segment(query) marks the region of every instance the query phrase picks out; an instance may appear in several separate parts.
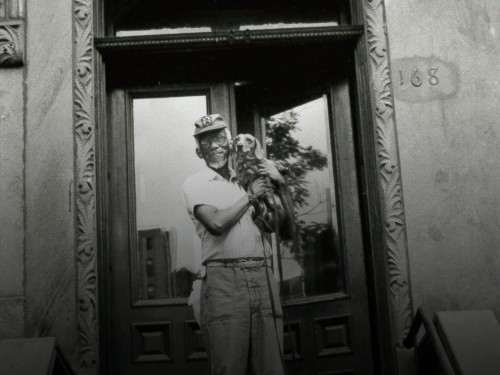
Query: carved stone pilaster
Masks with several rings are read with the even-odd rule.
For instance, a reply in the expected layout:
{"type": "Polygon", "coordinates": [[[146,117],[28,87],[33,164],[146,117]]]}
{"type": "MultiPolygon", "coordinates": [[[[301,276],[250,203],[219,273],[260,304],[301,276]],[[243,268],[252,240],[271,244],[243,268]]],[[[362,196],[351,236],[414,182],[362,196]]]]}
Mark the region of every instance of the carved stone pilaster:
{"type": "Polygon", "coordinates": [[[410,327],[412,318],[412,301],[410,284],[406,234],[399,158],[394,110],[392,85],[390,75],[388,48],[385,19],[385,8],[383,0],[363,0],[369,55],[371,94],[375,109],[377,150],[379,165],[379,177],[382,189],[385,231],[384,235],[388,276],[390,284],[394,341],[400,346],[410,327]]]}
{"type": "Polygon", "coordinates": [[[95,149],[93,92],[94,88],[93,75],[93,33],[92,0],[73,0],[73,30],[74,46],[73,53],[74,65],[73,72],[74,86],[73,90],[75,157],[75,182],[76,247],[77,279],[77,296],[78,304],[77,308],[79,337],[78,347],[80,367],[85,368],[96,368],[98,353],[97,284],[96,238],[95,181],[95,149]]]}
{"type": "Polygon", "coordinates": [[[0,0],[0,68],[9,67],[15,67],[23,65],[24,45],[24,22],[22,19],[22,11],[21,2],[24,0],[0,0]]]}
{"type": "Polygon", "coordinates": [[[10,67],[21,66],[23,63],[23,52],[24,48],[23,37],[23,25],[20,23],[16,23],[10,22],[6,23],[0,21],[0,68],[5,67],[10,67]]]}

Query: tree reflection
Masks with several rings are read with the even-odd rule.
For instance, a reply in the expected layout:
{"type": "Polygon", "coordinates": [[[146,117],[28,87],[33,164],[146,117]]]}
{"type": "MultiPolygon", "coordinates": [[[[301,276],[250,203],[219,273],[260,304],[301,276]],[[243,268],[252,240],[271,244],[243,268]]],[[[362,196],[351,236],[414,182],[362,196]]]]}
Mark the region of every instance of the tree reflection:
{"type": "Polygon", "coordinates": [[[269,159],[279,163],[289,170],[287,177],[291,191],[294,204],[296,208],[302,207],[307,204],[306,200],[310,195],[307,185],[306,176],[307,172],[315,169],[321,170],[327,166],[327,158],[325,154],[311,146],[304,147],[291,133],[296,131],[299,120],[299,114],[293,109],[267,119],[266,130],[266,137],[267,155],[269,159]]]}
{"type": "MultiPolygon", "coordinates": [[[[302,145],[295,133],[299,130],[300,114],[296,109],[292,109],[266,119],[266,137],[267,157],[284,167],[288,169],[287,178],[290,188],[297,219],[297,235],[295,240],[280,241],[282,258],[293,258],[302,267],[302,275],[286,281],[282,292],[290,297],[299,297],[315,295],[337,291],[339,286],[339,278],[337,245],[337,234],[332,223],[333,218],[331,212],[330,186],[325,186],[321,183],[311,186],[309,172],[326,170],[328,166],[328,156],[316,147],[302,145]]],[[[320,131],[324,133],[326,129],[318,129],[312,124],[306,131],[320,131]]],[[[325,139],[325,145],[329,140],[325,139]]]]}

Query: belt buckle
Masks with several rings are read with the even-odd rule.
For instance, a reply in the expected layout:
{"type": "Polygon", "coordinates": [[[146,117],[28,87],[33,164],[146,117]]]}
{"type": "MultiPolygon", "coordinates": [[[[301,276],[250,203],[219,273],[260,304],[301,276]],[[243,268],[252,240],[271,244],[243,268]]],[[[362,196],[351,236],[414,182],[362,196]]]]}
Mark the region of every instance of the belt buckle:
{"type": "Polygon", "coordinates": [[[255,260],[242,258],[237,260],[236,265],[241,269],[252,268],[256,268],[260,267],[264,264],[263,260],[255,260]]]}

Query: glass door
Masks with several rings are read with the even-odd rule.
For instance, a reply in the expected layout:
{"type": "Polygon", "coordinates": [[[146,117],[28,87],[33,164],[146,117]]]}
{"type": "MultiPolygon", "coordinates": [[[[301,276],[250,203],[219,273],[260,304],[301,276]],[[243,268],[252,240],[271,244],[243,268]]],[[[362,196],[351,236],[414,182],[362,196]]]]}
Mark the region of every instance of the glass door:
{"type": "Polygon", "coordinates": [[[370,374],[373,370],[373,361],[364,257],[363,232],[358,188],[359,180],[357,169],[354,132],[348,73],[327,74],[319,81],[313,71],[310,77],[283,76],[276,84],[261,80],[246,81],[236,86],[236,104],[238,124],[257,135],[266,151],[266,157],[285,167],[294,205],[298,232],[294,241],[280,241],[284,280],[281,291],[289,318],[290,331],[285,327],[285,354],[291,372],[293,349],[299,374],[370,374]]]}
{"type": "Polygon", "coordinates": [[[299,232],[295,242],[281,242],[285,279],[281,289],[290,320],[291,332],[285,331],[285,358],[292,372],[292,347],[297,361],[297,375],[322,374],[372,374],[374,366],[366,267],[359,190],[359,178],[348,63],[343,65],[331,57],[330,50],[309,48],[303,50],[273,47],[276,51],[239,50],[229,57],[223,53],[202,53],[166,60],[150,71],[144,67],[120,82],[113,77],[109,93],[108,164],[109,289],[110,365],[113,374],[208,374],[208,361],[201,334],[188,299],[192,283],[200,265],[200,245],[181,199],[181,186],[186,178],[204,166],[194,153],[193,122],[206,113],[220,113],[232,125],[231,134],[251,133],[260,139],[268,157],[288,166],[288,179],[292,189],[299,232]],[[139,80],[144,86],[136,89],[139,80]]]}
{"type": "Polygon", "coordinates": [[[229,85],[218,85],[174,87],[160,89],[116,90],[111,93],[113,111],[116,115],[110,123],[109,184],[111,243],[111,320],[112,350],[111,367],[114,374],[155,374],[174,373],[205,374],[208,370],[207,356],[199,328],[188,300],[201,265],[201,245],[182,200],[182,186],[187,177],[201,170],[205,163],[195,154],[196,144],[193,137],[195,120],[208,113],[218,112],[230,119],[229,85]]]}
{"type": "Polygon", "coordinates": [[[281,248],[283,262],[284,284],[281,290],[286,300],[301,300],[318,296],[340,293],[344,290],[344,261],[340,253],[338,213],[331,138],[328,105],[328,96],[325,94],[317,98],[262,118],[263,132],[265,136],[264,143],[268,158],[279,163],[287,168],[287,178],[291,191],[295,209],[298,235],[295,241],[282,241],[281,248]]]}

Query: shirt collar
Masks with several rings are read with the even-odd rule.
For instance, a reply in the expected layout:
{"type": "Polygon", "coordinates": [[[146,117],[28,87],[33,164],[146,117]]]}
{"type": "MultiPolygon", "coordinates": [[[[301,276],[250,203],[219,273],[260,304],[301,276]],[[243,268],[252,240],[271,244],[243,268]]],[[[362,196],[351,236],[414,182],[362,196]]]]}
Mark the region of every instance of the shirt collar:
{"type": "MultiPolygon", "coordinates": [[[[212,169],[207,166],[205,166],[205,168],[204,172],[207,177],[208,180],[221,180],[226,181],[223,177],[212,169]]],[[[237,180],[236,173],[232,168],[229,168],[230,177],[229,182],[238,182],[237,180]]]]}

